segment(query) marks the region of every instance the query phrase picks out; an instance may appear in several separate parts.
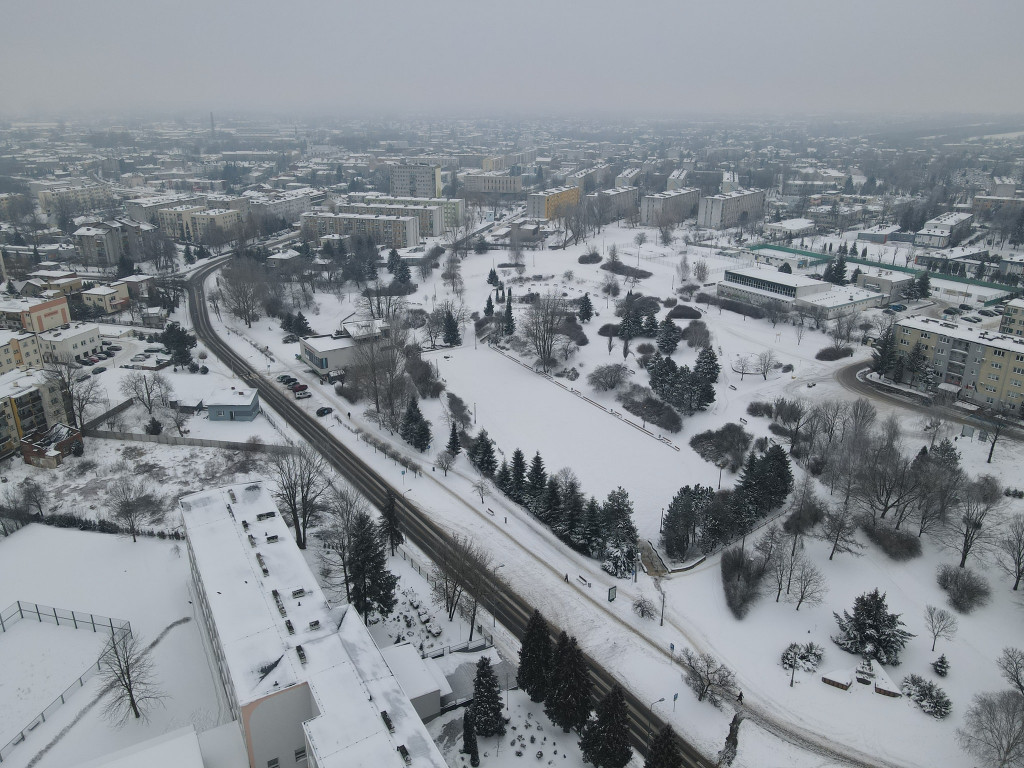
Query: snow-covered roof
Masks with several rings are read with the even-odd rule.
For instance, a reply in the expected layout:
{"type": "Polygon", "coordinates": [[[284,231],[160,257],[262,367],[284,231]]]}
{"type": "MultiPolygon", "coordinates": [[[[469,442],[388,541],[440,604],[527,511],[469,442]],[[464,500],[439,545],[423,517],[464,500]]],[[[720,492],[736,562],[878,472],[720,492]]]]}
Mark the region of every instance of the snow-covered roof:
{"type": "Polygon", "coordinates": [[[134,768],[143,764],[148,768],[204,768],[204,762],[197,735],[194,726],[188,725],[80,765],[77,768],[134,768]]]}
{"type": "MultiPolygon", "coordinates": [[[[756,267],[748,267],[750,268],[730,269],[725,270],[726,279],[730,275],[746,276],[769,281],[781,285],[797,288],[811,286],[820,287],[822,282],[803,275],[786,273],[771,269],[763,269],[756,267]]],[[[781,251],[780,255],[791,258],[794,254],[787,254],[781,251]]]]}
{"type": "Polygon", "coordinates": [[[824,308],[842,306],[848,304],[856,304],[877,299],[881,296],[878,292],[847,286],[828,291],[809,295],[799,298],[803,304],[810,304],[824,308]]]}
{"type": "Polygon", "coordinates": [[[224,405],[232,406],[235,405],[251,405],[257,397],[257,390],[245,388],[225,387],[213,391],[203,400],[208,408],[224,405]]]}
{"type": "Polygon", "coordinates": [[[381,653],[393,673],[410,699],[415,699],[423,695],[436,691],[442,696],[449,695],[453,690],[433,659],[423,658],[410,643],[404,642],[381,649],[381,653]]]}
{"type": "Polygon", "coordinates": [[[351,337],[336,337],[329,335],[322,335],[300,339],[300,344],[307,347],[313,352],[320,355],[354,346],[355,342],[351,337]]]}

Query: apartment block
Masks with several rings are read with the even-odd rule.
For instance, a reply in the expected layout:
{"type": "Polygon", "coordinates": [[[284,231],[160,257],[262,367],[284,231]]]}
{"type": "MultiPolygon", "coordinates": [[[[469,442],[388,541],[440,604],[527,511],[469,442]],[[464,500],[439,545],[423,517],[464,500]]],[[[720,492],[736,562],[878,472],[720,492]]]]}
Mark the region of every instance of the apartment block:
{"type": "Polygon", "coordinates": [[[579,204],[581,197],[581,186],[563,186],[528,194],[527,199],[527,217],[535,219],[551,219],[556,218],[562,209],[579,204]]]}
{"type": "Polygon", "coordinates": [[[322,198],[321,193],[309,187],[282,191],[256,191],[242,193],[248,201],[249,210],[254,217],[263,217],[282,218],[290,222],[296,221],[305,212],[311,210],[315,199],[322,198]]]}
{"type": "Polygon", "coordinates": [[[194,241],[191,215],[205,210],[205,204],[181,204],[156,210],[158,225],[161,231],[167,236],[177,240],[194,241]]]}
{"type": "Polygon", "coordinates": [[[520,152],[482,158],[481,165],[483,171],[488,172],[501,171],[509,169],[515,166],[526,166],[534,164],[537,158],[537,149],[529,149],[520,152]]]}
{"type": "Polygon", "coordinates": [[[439,206],[379,203],[336,203],[335,212],[340,213],[397,216],[411,216],[417,218],[420,235],[426,237],[440,237],[444,232],[444,220],[443,209],[439,206]]]}
{"type": "Polygon", "coordinates": [[[1007,335],[921,316],[914,316],[898,320],[895,324],[897,348],[901,355],[909,354],[918,342],[940,381],[940,388],[963,400],[981,407],[1005,407],[1011,410],[1019,410],[1024,393],[1024,339],[1017,335],[1007,335]]]}
{"type": "Polygon", "coordinates": [[[126,218],[119,218],[108,221],[95,222],[82,226],[73,233],[75,244],[81,257],[85,263],[103,266],[114,266],[123,255],[133,261],[139,261],[145,258],[146,241],[153,237],[158,228],[150,224],[126,218]]]}
{"type": "Polygon", "coordinates": [[[587,200],[595,205],[601,213],[604,220],[609,221],[617,220],[627,216],[637,210],[639,199],[639,190],[635,187],[619,187],[611,189],[598,191],[587,195],[587,200]]]}
{"type": "Polygon", "coordinates": [[[311,235],[318,237],[334,234],[341,235],[371,235],[377,244],[395,248],[404,248],[417,245],[420,239],[418,221],[416,217],[342,213],[334,214],[327,212],[308,212],[301,215],[302,228],[311,235]]]}
{"type": "Polygon", "coordinates": [[[443,222],[445,227],[451,227],[463,220],[465,209],[465,201],[460,198],[425,198],[393,196],[370,192],[371,193],[350,193],[344,198],[350,203],[365,203],[369,205],[418,205],[441,207],[443,212],[443,222]]]}
{"type": "Polygon", "coordinates": [[[51,379],[41,370],[26,371],[11,371],[0,375],[0,456],[7,456],[17,450],[23,437],[46,430],[57,424],[70,424],[70,405],[61,394],[58,382],[51,379]]]}
{"type": "Polygon", "coordinates": [[[491,173],[483,172],[481,173],[467,173],[462,178],[467,193],[501,194],[520,194],[523,190],[523,177],[519,175],[510,175],[506,173],[497,172],[491,173]]]}
{"type": "Polygon", "coordinates": [[[696,215],[699,206],[700,196],[699,190],[692,188],[676,188],[664,192],[644,196],[641,201],[640,208],[640,223],[645,226],[659,226],[661,222],[676,224],[696,215]]]}
{"type": "Polygon", "coordinates": [[[958,245],[962,239],[970,233],[974,214],[969,213],[947,212],[926,222],[921,230],[915,234],[914,244],[917,246],[937,248],[944,248],[958,245]]]}
{"type": "Polygon", "coordinates": [[[34,337],[38,351],[36,359],[42,361],[34,363],[36,367],[53,360],[73,360],[78,361],[91,356],[101,349],[102,343],[99,326],[94,323],[76,323],[67,328],[55,329],[38,334],[34,337]]]}
{"type": "Polygon", "coordinates": [[[109,285],[99,285],[82,292],[81,296],[85,306],[95,308],[104,314],[113,314],[121,311],[129,304],[130,296],[127,284],[118,281],[109,285]]]}
{"type": "Polygon", "coordinates": [[[765,195],[764,190],[736,190],[732,192],[714,195],[700,198],[697,220],[698,226],[714,229],[725,229],[747,225],[763,218],[765,195]]]}
{"type": "Polygon", "coordinates": [[[200,206],[205,207],[205,199],[202,195],[190,194],[174,194],[135,199],[125,203],[127,216],[135,221],[158,224],[158,212],[163,209],[181,206],[200,206]]]}
{"type": "Polygon", "coordinates": [[[53,216],[61,206],[68,206],[69,210],[80,213],[111,207],[115,200],[110,190],[106,185],[96,184],[89,184],[80,186],[53,187],[40,190],[37,195],[40,207],[46,216],[53,216]]]}
{"type": "Polygon", "coordinates": [[[1005,304],[1004,313],[1000,320],[999,333],[1014,336],[1024,336],[1024,299],[1013,299],[1005,304]]]}
{"type": "Polygon", "coordinates": [[[615,179],[615,187],[638,186],[638,182],[641,178],[643,174],[643,169],[639,167],[631,167],[623,170],[615,179]]]}
{"type": "Polygon", "coordinates": [[[0,297],[0,328],[17,329],[38,333],[66,324],[70,322],[70,312],[66,297],[62,295],[58,297],[40,297],[36,298],[24,297],[0,297]]]}
{"type": "Polygon", "coordinates": [[[390,194],[397,195],[426,198],[440,197],[442,188],[440,167],[433,165],[396,165],[390,167],[390,194]]]}

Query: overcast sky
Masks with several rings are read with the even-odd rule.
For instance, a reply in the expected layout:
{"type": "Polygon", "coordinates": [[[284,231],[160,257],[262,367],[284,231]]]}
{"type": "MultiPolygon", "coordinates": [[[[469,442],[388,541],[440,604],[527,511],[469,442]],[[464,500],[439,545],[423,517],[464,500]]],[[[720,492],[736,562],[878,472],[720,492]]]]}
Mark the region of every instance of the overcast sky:
{"type": "Polygon", "coordinates": [[[0,10],[0,116],[66,114],[81,110],[114,116],[151,110],[184,114],[236,110],[369,116],[415,112],[463,116],[601,113],[647,115],[850,113],[1024,112],[1024,0],[622,0],[506,0],[385,0],[296,2],[276,0],[88,0],[3,0],[0,10]]]}

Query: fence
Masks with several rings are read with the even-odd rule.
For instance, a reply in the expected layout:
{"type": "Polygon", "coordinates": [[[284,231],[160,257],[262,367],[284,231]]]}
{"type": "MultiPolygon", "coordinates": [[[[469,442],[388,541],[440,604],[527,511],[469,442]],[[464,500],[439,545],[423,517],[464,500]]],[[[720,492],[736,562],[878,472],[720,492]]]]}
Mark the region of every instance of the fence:
{"type": "MultiPolygon", "coordinates": [[[[0,613],[0,632],[6,633],[18,622],[32,619],[42,622],[105,633],[109,631],[112,636],[123,634],[132,635],[129,621],[87,613],[41,605],[23,601],[18,601],[0,613]]],[[[22,744],[32,732],[63,706],[73,693],[84,687],[85,683],[101,670],[101,656],[80,675],[8,742],[0,748],[0,763],[4,762],[18,746],[22,744]]]]}
{"type": "Polygon", "coordinates": [[[114,417],[118,415],[131,407],[134,402],[134,398],[129,398],[98,416],[85,423],[82,427],[83,431],[93,429],[106,420],[114,417]]]}
{"type": "Polygon", "coordinates": [[[152,435],[92,429],[85,429],[82,434],[88,437],[103,439],[113,439],[137,442],[147,442],[181,446],[186,446],[260,452],[270,454],[297,454],[299,449],[290,445],[266,444],[254,442],[240,442],[193,438],[178,437],[167,435],[152,435]]]}

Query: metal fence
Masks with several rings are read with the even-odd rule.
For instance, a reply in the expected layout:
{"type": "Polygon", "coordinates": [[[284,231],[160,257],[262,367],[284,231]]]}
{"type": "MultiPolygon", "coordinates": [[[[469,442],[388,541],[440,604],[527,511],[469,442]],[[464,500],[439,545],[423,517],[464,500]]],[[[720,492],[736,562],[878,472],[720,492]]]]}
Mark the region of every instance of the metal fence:
{"type": "MultiPolygon", "coordinates": [[[[7,632],[20,621],[33,620],[77,629],[90,630],[95,633],[109,633],[113,636],[132,635],[129,621],[94,614],[46,606],[24,601],[18,601],[0,612],[0,632],[7,632]]],[[[102,654],[49,704],[24,727],[6,744],[0,747],[0,763],[4,762],[16,748],[22,744],[35,729],[44,723],[77,691],[101,669],[102,654]]]]}
{"type": "Polygon", "coordinates": [[[146,442],[182,446],[199,447],[258,452],[270,454],[297,454],[299,449],[290,445],[268,444],[253,442],[239,442],[194,438],[179,437],[168,435],[151,435],[105,430],[87,429],[82,432],[87,437],[103,439],[113,439],[137,442],[146,442]]]}

